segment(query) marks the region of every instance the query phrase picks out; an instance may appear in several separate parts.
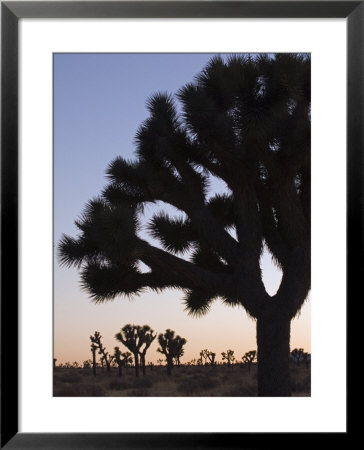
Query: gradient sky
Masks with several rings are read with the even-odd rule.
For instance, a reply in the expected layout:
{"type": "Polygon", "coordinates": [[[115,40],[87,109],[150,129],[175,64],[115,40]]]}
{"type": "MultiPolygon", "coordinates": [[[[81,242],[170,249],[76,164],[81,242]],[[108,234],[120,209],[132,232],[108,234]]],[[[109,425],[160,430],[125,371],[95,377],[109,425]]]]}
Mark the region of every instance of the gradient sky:
{"type": "MultiPolygon", "coordinates": [[[[194,77],[203,67],[212,55],[208,54],[54,54],[54,242],[55,250],[62,233],[76,236],[75,219],[79,216],[88,200],[97,195],[106,184],[105,171],[109,163],[118,155],[133,159],[133,140],[139,124],[147,118],[146,99],[156,91],[175,92],[194,77]]],[[[55,251],[54,272],[54,355],[58,363],[69,361],[82,362],[91,357],[89,336],[96,330],[101,332],[105,346],[110,353],[116,344],[126,350],[113,336],[127,323],[148,324],[159,333],[170,327],[187,340],[182,361],[186,362],[199,356],[200,350],[206,348],[216,353],[219,361],[221,352],[231,348],[239,360],[246,351],[256,349],[255,322],[248,318],[243,308],[228,308],[217,301],[204,318],[190,318],[184,310],[181,290],[166,290],[161,295],[148,291],[132,301],[122,296],[111,302],[95,305],[79,287],[79,277],[76,269],[59,268],[55,251]]],[[[292,321],[291,348],[301,347],[310,352],[310,306],[307,300],[299,316],[292,321]]],[[[263,280],[269,293],[274,294],[280,282],[280,273],[272,263],[269,253],[264,253],[262,257],[263,280]]],[[[154,341],[147,354],[147,361],[155,361],[163,355],[156,352],[158,344],[154,341]]],[[[213,179],[212,188],[215,192],[225,189],[223,184],[213,179]]],[[[146,219],[156,211],[156,207],[149,206],[146,212],[146,219]]]]}

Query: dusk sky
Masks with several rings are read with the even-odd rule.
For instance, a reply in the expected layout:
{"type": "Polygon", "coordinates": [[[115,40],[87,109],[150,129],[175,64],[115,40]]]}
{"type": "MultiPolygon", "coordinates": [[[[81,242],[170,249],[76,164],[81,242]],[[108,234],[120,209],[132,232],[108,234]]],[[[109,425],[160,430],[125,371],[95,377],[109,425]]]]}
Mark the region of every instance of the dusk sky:
{"type": "MultiPolygon", "coordinates": [[[[161,295],[148,291],[132,300],[120,296],[116,300],[95,305],[79,287],[79,278],[77,269],[59,268],[56,249],[62,233],[74,236],[78,233],[73,221],[80,216],[87,200],[98,195],[107,183],[105,172],[109,163],[118,155],[133,159],[134,146],[133,140],[140,123],[149,116],[145,105],[148,97],[157,91],[175,93],[195,76],[211,58],[212,54],[54,54],[54,286],[54,355],[58,363],[77,361],[81,363],[91,357],[89,336],[96,331],[100,331],[107,350],[112,354],[114,346],[119,345],[125,351],[121,343],[114,339],[114,335],[127,323],[142,325],[149,324],[156,332],[164,332],[168,327],[187,340],[182,363],[198,357],[200,350],[207,348],[217,354],[217,359],[221,361],[221,352],[232,348],[239,360],[246,351],[256,349],[255,322],[248,318],[243,308],[229,308],[216,301],[207,315],[201,318],[190,318],[184,310],[181,290],[166,290],[161,295]]],[[[291,348],[301,347],[310,353],[310,304],[307,300],[300,314],[292,323],[291,348]]],[[[270,254],[265,253],[262,258],[263,280],[269,293],[274,294],[280,283],[280,272],[271,262],[270,254]]],[[[158,344],[154,341],[147,354],[147,361],[155,361],[163,355],[156,352],[158,344]]],[[[153,213],[165,207],[161,205],[147,207],[146,220],[153,213]]],[[[212,179],[212,190],[216,192],[224,189],[223,184],[212,179]]]]}

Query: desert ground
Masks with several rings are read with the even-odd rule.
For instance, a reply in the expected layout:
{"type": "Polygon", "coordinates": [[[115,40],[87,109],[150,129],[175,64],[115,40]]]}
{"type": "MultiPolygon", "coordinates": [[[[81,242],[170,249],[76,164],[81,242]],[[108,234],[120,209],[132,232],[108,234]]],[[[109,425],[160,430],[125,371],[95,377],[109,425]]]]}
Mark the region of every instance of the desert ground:
{"type": "MultiPolygon", "coordinates": [[[[134,367],[124,368],[120,378],[117,368],[112,368],[110,373],[99,367],[95,377],[91,368],[54,368],[54,386],[53,395],[57,397],[95,397],[104,396],[108,397],[123,396],[154,397],[203,397],[207,396],[218,397],[246,397],[257,396],[257,367],[254,363],[249,371],[247,366],[237,365],[232,367],[220,366],[186,366],[174,367],[171,376],[168,376],[165,366],[147,367],[145,376],[140,372],[139,379],[135,377],[134,367]]],[[[310,396],[311,386],[311,369],[304,364],[298,365],[291,363],[291,374],[292,396],[310,396]]]]}

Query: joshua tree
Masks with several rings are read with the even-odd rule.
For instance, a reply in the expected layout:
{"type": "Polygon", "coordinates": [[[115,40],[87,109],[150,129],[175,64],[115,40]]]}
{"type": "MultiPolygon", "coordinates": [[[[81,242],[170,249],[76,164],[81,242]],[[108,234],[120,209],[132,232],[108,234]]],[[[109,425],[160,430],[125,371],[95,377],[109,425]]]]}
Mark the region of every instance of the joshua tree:
{"type": "Polygon", "coordinates": [[[114,356],[113,354],[114,359],[118,366],[118,371],[120,378],[122,375],[122,367],[124,363],[124,362],[121,358],[122,354],[119,347],[116,346],[114,349],[114,356]]]}
{"type": "Polygon", "coordinates": [[[92,365],[92,361],[89,359],[90,360],[85,360],[83,363],[83,368],[86,369],[90,369],[92,365]]]}
{"type": "Polygon", "coordinates": [[[126,369],[126,371],[131,363],[132,365],[132,354],[129,352],[122,352],[121,355],[123,359],[124,360],[122,360],[126,369]]]}
{"type": "Polygon", "coordinates": [[[248,351],[250,352],[246,352],[243,356],[242,359],[245,364],[247,364],[249,373],[251,368],[252,363],[256,358],[256,351],[248,351]]]}
{"type": "Polygon", "coordinates": [[[211,365],[211,366],[215,366],[215,361],[216,353],[214,353],[210,351],[209,351],[207,355],[207,359],[208,358],[211,365]]]}
{"type": "Polygon", "coordinates": [[[143,343],[141,350],[139,352],[141,364],[142,368],[143,376],[145,376],[145,359],[146,353],[151,344],[154,340],[156,338],[156,334],[153,335],[153,330],[148,325],[144,325],[144,326],[139,328],[138,332],[140,341],[143,343]]]}
{"type": "Polygon", "coordinates": [[[92,336],[90,336],[91,341],[92,343],[91,345],[92,359],[93,375],[96,376],[96,369],[97,365],[96,360],[96,355],[97,347],[92,341],[92,336]]]}
{"type": "Polygon", "coordinates": [[[101,341],[102,335],[97,331],[96,330],[93,336],[91,334],[90,338],[91,342],[95,345],[98,350],[98,353],[103,356],[100,359],[103,368],[104,362],[105,362],[107,369],[109,373],[111,369],[110,366],[110,362],[108,358],[108,353],[103,345],[101,341]]]}
{"type": "Polygon", "coordinates": [[[144,342],[141,338],[141,332],[140,334],[141,327],[135,325],[127,324],[122,328],[120,332],[115,335],[115,338],[121,342],[131,351],[134,357],[135,367],[135,371],[136,377],[139,377],[139,353],[142,346],[144,342]]]}
{"type": "Polygon", "coordinates": [[[235,360],[234,351],[230,349],[225,352],[223,352],[221,353],[223,362],[225,359],[227,362],[228,367],[230,367],[234,361],[235,360]]]}
{"type": "Polygon", "coordinates": [[[200,355],[201,359],[205,360],[204,361],[204,363],[206,366],[208,357],[209,351],[206,349],[200,351],[200,355]]]}
{"type": "Polygon", "coordinates": [[[185,292],[186,310],[194,316],[205,314],[214,300],[220,298],[227,306],[243,306],[257,324],[258,374],[258,395],[263,396],[290,396],[289,365],[290,323],[303,305],[310,287],[310,57],[301,53],[251,56],[214,57],[192,83],[186,85],[176,94],[182,108],[179,114],[172,95],[157,93],[147,101],[150,116],[140,127],[136,136],[136,159],[130,162],[118,156],[107,169],[109,184],[98,197],[90,201],[76,224],[80,231],[78,239],[63,235],[59,245],[60,263],[80,268],[82,284],[96,303],[112,299],[121,294],[129,296],[139,293],[146,287],[159,291],[169,287],[178,287],[185,292]],[[148,226],[152,237],[159,239],[165,249],[160,249],[138,235],[137,231],[142,222],[144,204],[162,201],[184,212],[183,216],[172,218],[165,213],[154,216],[148,226]],[[279,288],[273,296],[269,295],[263,284],[260,258],[265,245],[283,274],[279,288]],[[211,175],[226,183],[226,192],[208,196],[211,175]],[[142,274],[138,267],[138,260],[149,266],[150,272],[142,274]]]}
{"type": "Polygon", "coordinates": [[[175,345],[176,351],[175,360],[178,368],[179,366],[180,368],[180,358],[183,356],[184,352],[184,348],[183,348],[187,341],[179,336],[176,336],[175,341],[175,345]]]}
{"type": "Polygon", "coordinates": [[[57,368],[56,367],[56,364],[57,358],[53,358],[53,369],[57,368]]]}
{"type": "Polygon", "coordinates": [[[300,349],[295,348],[297,349],[292,350],[291,355],[297,365],[299,366],[301,361],[304,359],[304,355],[305,353],[303,348],[298,348],[300,349]]]}
{"type": "Polygon", "coordinates": [[[173,330],[167,329],[165,333],[158,335],[158,340],[160,347],[156,350],[161,353],[166,357],[167,367],[167,373],[170,377],[172,371],[173,365],[173,359],[182,356],[183,352],[183,346],[187,343],[186,339],[182,338],[179,335],[175,336],[175,332],[173,330]]]}

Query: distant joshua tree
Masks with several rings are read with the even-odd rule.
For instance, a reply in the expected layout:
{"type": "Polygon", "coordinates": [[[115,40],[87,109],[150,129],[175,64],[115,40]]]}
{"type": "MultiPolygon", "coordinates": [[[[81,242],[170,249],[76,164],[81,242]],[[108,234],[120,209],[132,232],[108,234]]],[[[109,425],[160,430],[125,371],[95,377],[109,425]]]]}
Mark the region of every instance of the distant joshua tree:
{"type": "Polygon", "coordinates": [[[210,365],[214,367],[215,365],[215,361],[216,353],[209,351],[207,355],[207,357],[209,360],[210,365]]]}
{"type": "Polygon", "coordinates": [[[256,358],[256,351],[250,351],[248,352],[247,352],[243,355],[242,359],[245,365],[246,364],[248,367],[248,371],[250,372],[251,367],[252,363],[256,358]]]}
{"type": "Polygon", "coordinates": [[[223,352],[221,353],[223,362],[225,359],[227,362],[228,367],[232,366],[232,362],[233,363],[235,359],[234,352],[234,351],[230,349],[225,352],[223,352]]]}
{"type": "Polygon", "coordinates": [[[200,358],[204,360],[204,363],[206,366],[207,362],[209,351],[206,349],[200,351],[200,358]]]}
{"type": "Polygon", "coordinates": [[[163,362],[163,359],[159,358],[157,361],[158,365],[161,366],[163,362]]]}
{"type": "MultiPolygon", "coordinates": [[[[96,366],[97,368],[96,356],[97,346],[92,342],[91,346],[92,358],[93,375],[96,376],[96,366]]],[[[93,336],[90,336],[90,340],[92,337],[93,336]]]]}
{"type": "Polygon", "coordinates": [[[210,364],[212,367],[215,363],[215,361],[216,353],[214,353],[208,350],[209,349],[205,349],[200,351],[200,357],[204,359],[204,363],[205,365],[210,364]]]}
{"type": "Polygon", "coordinates": [[[85,360],[82,365],[84,369],[90,369],[92,365],[92,362],[89,358],[89,360],[85,360]]]}
{"type": "Polygon", "coordinates": [[[100,359],[103,366],[103,362],[105,362],[107,369],[108,373],[111,370],[110,365],[110,361],[108,357],[108,353],[103,345],[101,341],[102,335],[97,331],[96,330],[93,336],[91,334],[90,338],[91,342],[95,345],[98,350],[99,354],[102,355],[101,359],[100,359]]]}
{"type": "Polygon", "coordinates": [[[124,365],[124,361],[121,359],[122,355],[122,354],[119,347],[117,345],[114,349],[114,356],[113,354],[114,360],[118,366],[118,371],[120,378],[122,375],[122,366],[124,365]]]}
{"type": "Polygon", "coordinates": [[[142,346],[139,352],[141,365],[142,367],[143,376],[145,376],[145,359],[146,353],[148,349],[156,337],[158,335],[154,334],[153,336],[153,330],[147,325],[143,325],[145,326],[140,327],[138,331],[139,335],[139,338],[142,343],[142,346]]]}
{"type": "Polygon", "coordinates": [[[56,364],[57,358],[53,358],[53,368],[56,368],[56,364]]]}
{"type": "Polygon", "coordinates": [[[182,338],[179,335],[175,336],[175,332],[173,330],[167,329],[165,333],[158,335],[158,341],[160,346],[157,351],[165,355],[167,364],[167,373],[170,377],[172,371],[173,365],[173,359],[177,357],[179,362],[179,357],[183,355],[183,346],[187,343],[186,339],[182,338]]]}
{"type": "Polygon", "coordinates": [[[303,348],[298,348],[300,349],[294,348],[296,349],[292,350],[291,355],[297,365],[299,366],[301,361],[304,359],[304,353],[305,353],[303,348]]]}
{"type": "Polygon", "coordinates": [[[128,352],[124,352],[120,354],[122,355],[124,365],[127,371],[128,368],[130,364],[131,365],[133,361],[132,357],[132,353],[128,352]]]}
{"type": "Polygon", "coordinates": [[[151,330],[149,326],[146,325],[142,327],[135,325],[127,324],[122,328],[120,332],[115,335],[115,338],[131,351],[134,357],[135,369],[135,373],[136,377],[139,377],[139,357],[141,348],[145,343],[144,338],[147,332],[146,330],[144,334],[142,330],[144,327],[148,327],[148,330],[151,330]]]}

